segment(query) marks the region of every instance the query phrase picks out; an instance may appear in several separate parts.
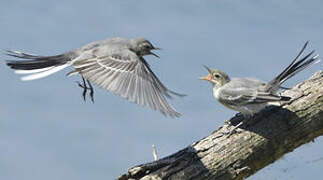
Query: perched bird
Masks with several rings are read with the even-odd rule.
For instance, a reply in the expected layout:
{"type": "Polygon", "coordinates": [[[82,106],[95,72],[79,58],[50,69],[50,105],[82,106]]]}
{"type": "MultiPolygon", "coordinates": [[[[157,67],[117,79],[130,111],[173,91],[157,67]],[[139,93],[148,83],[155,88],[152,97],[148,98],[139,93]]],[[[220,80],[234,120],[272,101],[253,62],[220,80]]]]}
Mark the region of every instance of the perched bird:
{"type": "Polygon", "coordinates": [[[152,109],[160,111],[164,116],[178,117],[181,115],[172,106],[168,104],[167,99],[172,97],[172,95],[185,96],[170,90],[158,79],[143,56],[150,55],[158,56],[151,51],[160,49],[155,47],[145,38],[134,38],[129,40],[122,38],[112,38],[106,40],[96,41],[88,44],[78,49],[54,56],[42,56],[32,55],[16,51],[6,51],[9,56],[23,59],[25,60],[13,60],[7,61],[7,65],[14,70],[18,74],[28,74],[20,79],[26,81],[33,80],[45,77],[72,65],[75,69],[67,74],[72,75],[79,74],[82,78],[82,83],[78,82],[79,86],[83,88],[83,98],[86,99],[87,90],[90,90],[90,97],[93,102],[93,90],[92,83],[130,101],[144,106],[149,105],[152,109]]]}
{"type": "Polygon", "coordinates": [[[241,112],[245,116],[251,116],[263,109],[264,107],[273,102],[288,101],[292,98],[288,97],[279,95],[278,96],[277,91],[282,88],[281,84],[299,72],[306,68],[310,65],[318,61],[318,55],[312,56],[314,51],[310,52],[310,53],[299,60],[297,60],[301,55],[304,51],[309,42],[306,42],[302,49],[296,57],[289,66],[282,71],[279,75],[269,82],[265,82],[260,80],[248,78],[231,78],[225,73],[217,69],[213,70],[205,66],[209,73],[207,76],[200,78],[209,82],[213,85],[213,96],[223,105],[229,108],[241,112]]]}

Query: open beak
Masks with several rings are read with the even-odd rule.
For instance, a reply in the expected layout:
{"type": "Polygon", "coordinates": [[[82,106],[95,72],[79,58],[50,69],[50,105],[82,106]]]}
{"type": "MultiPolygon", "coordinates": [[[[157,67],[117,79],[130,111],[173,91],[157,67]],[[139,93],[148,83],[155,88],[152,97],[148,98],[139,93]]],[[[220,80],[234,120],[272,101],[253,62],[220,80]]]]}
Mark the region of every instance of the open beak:
{"type": "MultiPolygon", "coordinates": [[[[150,51],[150,54],[158,58],[160,58],[158,55],[150,51]]],[[[155,48],[155,47],[151,50],[162,50],[159,48],[155,48]]]]}
{"type": "Polygon", "coordinates": [[[200,77],[200,81],[201,80],[211,81],[212,79],[212,75],[210,74],[206,75],[208,76],[200,77]]]}
{"type": "Polygon", "coordinates": [[[211,75],[212,73],[212,71],[208,66],[204,65],[204,66],[211,75]]]}
{"type": "Polygon", "coordinates": [[[209,73],[207,76],[201,77],[200,76],[200,80],[202,80],[211,81],[212,79],[212,70],[208,67],[204,65],[204,66],[207,70],[209,73]]]}
{"type": "Polygon", "coordinates": [[[158,55],[152,52],[150,52],[150,54],[158,58],[160,58],[158,55]]]}

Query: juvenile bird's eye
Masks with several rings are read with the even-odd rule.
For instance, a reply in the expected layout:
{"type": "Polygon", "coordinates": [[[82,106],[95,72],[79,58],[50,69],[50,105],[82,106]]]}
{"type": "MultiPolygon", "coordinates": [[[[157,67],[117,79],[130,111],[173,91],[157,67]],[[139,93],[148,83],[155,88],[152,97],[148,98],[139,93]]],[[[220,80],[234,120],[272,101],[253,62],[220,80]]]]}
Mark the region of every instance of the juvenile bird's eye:
{"type": "Polygon", "coordinates": [[[213,77],[216,78],[220,78],[220,75],[216,74],[214,74],[213,77]]]}

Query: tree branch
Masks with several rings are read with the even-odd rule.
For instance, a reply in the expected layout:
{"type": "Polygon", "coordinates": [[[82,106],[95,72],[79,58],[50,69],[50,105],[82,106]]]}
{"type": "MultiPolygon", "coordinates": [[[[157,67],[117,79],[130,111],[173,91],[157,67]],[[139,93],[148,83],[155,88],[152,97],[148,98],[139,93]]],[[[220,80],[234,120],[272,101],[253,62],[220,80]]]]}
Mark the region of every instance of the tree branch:
{"type": "MultiPolygon", "coordinates": [[[[200,180],[214,179],[221,180],[238,180],[243,179],[253,174],[259,170],[281,158],[283,155],[289,152],[323,134],[323,72],[319,71],[309,79],[297,85],[293,89],[282,92],[283,95],[292,97],[292,101],[278,106],[272,106],[267,108],[248,120],[248,124],[238,129],[238,132],[228,137],[223,135],[231,125],[224,125],[207,137],[169,156],[153,162],[136,166],[128,170],[126,174],[121,175],[118,179],[123,180],[141,179],[146,180],[158,180],[162,179],[183,180],[189,179],[200,180]]],[[[244,118],[238,115],[230,119],[231,124],[235,124],[244,118]]]]}

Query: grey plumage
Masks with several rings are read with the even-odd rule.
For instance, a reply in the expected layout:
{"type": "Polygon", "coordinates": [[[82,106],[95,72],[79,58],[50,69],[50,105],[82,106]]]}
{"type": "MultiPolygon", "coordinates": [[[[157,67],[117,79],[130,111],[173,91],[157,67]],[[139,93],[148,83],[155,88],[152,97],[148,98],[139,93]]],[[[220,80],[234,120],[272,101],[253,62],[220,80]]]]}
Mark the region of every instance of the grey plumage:
{"type": "Polygon", "coordinates": [[[8,51],[8,55],[28,60],[23,61],[8,61],[7,65],[16,70],[17,73],[25,74],[32,73],[22,80],[31,80],[41,78],[52,73],[47,71],[56,71],[71,65],[76,68],[67,75],[79,74],[87,80],[98,86],[114,93],[130,101],[144,106],[149,105],[152,109],[160,111],[162,114],[174,117],[179,117],[180,115],[172,106],[168,104],[167,99],[172,97],[173,95],[182,96],[182,95],[168,89],[158,78],[151,69],[149,65],[143,56],[150,55],[158,56],[150,51],[157,49],[147,40],[143,38],[126,39],[122,38],[114,38],[110,39],[93,42],[78,49],[56,56],[36,56],[14,51],[8,51]]]}
{"type": "Polygon", "coordinates": [[[207,76],[202,78],[203,80],[207,80],[212,83],[213,87],[213,92],[214,96],[220,103],[229,108],[240,112],[245,115],[252,115],[256,113],[262,109],[270,103],[280,101],[286,101],[290,100],[290,97],[282,96],[276,94],[279,89],[281,88],[281,84],[287,80],[292,77],[297,73],[306,68],[310,65],[318,61],[318,55],[312,56],[314,51],[310,52],[310,53],[299,60],[298,59],[304,51],[308,44],[308,42],[306,42],[301,51],[291,63],[289,66],[284,69],[281,73],[268,83],[260,80],[247,78],[231,78],[225,73],[221,71],[217,70],[206,69],[211,73],[207,76]]]}

